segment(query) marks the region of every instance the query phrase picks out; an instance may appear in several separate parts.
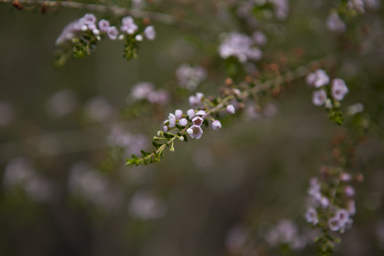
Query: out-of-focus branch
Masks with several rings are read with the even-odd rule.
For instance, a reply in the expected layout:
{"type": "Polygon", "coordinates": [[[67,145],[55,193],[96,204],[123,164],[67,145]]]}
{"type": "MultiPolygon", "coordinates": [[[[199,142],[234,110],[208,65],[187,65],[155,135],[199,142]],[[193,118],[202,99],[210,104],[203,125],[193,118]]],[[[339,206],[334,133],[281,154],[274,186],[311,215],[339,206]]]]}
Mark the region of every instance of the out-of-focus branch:
{"type": "Polygon", "coordinates": [[[76,9],[80,9],[94,11],[103,13],[110,12],[117,16],[122,16],[129,15],[133,16],[137,18],[149,18],[155,21],[170,25],[175,23],[175,19],[173,16],[161,13],[144,11],[143,10],[122,8],[118,6],[110,6],[99,4],[88,4],[76,2],[60,1],[24,0],[19,1],[11,0],[0,0],[0,3],[10,3],[14,5],[21,5],[25,4],[32,5],[40,5],[46,7],[46,8],[51,7],[63,7],[76,9]]]}

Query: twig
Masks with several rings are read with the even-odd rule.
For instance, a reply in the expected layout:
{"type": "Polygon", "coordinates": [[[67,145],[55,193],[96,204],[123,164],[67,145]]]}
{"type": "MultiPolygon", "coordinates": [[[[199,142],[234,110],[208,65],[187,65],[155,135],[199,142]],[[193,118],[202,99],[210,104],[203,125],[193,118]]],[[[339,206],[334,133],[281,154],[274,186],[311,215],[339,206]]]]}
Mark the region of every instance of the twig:
{"type": "MultiPolygon", "coordinates": [[[[76,2],[58,1],[29,0],[21,0],[20,3],[25,4],[34,4],[43,6],[48,7],[59,7],[59,6],[68,8],[79,9],[84,9],[103,13],[110,12],[117,16],[122,16],[129,15],[133,16],[137,18],[145,18],[147,17],[155,21],[163,23],[169,25],[175,24],[175,19],[173,16],[161,13],[154,12],[150,12],[137,9],[130,9],[124,8],[117,6],[108,6],[100,4],[88,4],[76,2]]],[[[1,0],[0,3],[14,3],[14,0],[1,0]]]]}

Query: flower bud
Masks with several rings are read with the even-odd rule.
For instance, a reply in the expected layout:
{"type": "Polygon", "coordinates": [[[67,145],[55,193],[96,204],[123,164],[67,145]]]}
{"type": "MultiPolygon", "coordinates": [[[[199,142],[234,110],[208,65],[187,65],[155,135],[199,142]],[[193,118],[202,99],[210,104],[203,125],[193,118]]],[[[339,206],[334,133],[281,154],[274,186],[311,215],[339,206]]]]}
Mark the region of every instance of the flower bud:
{"type": "Polygon", "coordinates": [[[226,111],[231,114],[234,114],[235,113],[235,109],[233,105],[229,105],[226,107],[226,111]]]}
{"type": "Polygon", "coordinates": [[[218,120],[216,120],[212,122],[212,129],[216,131],[220,129],[222,126],[220,121],[218,120]]]}

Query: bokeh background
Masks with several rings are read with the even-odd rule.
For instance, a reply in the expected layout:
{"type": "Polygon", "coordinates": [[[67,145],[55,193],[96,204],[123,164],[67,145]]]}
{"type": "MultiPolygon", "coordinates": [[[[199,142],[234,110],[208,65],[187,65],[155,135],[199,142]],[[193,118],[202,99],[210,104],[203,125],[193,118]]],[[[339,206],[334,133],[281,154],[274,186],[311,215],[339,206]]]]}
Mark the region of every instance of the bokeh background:
{"type": "MultiPolygon", "coordinates": [[[[217,132],[207,128],[201,139],[175,143],[176,153],[167,152],[161,163],[133,168],[124,167],[124,157],[138,148],[123,151],[112,147],[107,143],[113,129],[123,132],[146,149],[151,149],[151,140],[169,113],[178,108],[186,110],[189,93],[177,87],[175,81],[175,69],[184,62],[203,65],[208,70],[208,78],[196,90],[215,95],[225,79],[224,73],[191,36],[198,38],[207,45],[218,39],[217,29],[212,32],[154,23],[158,35],[155,41],[144,41],[140,48],[138,58],[128,62],[122,56],[123,47],[120,41],[103,40],[92,55],[83,59],[73,59],[61,69],[53,68],[56,39],[65,25],[86,12],[62,8],[55,12],[42,15],[35,11],[18,11],[8,4],[0,4],[0,255],[86,255],[201,256],[238,255],[246,233],[258,249],[245,255],[316,255],[316,249],[308,235],[309,230],[303,217],[309,177],[316,176],[330,151],[329,142],[333,135],[343,129],[329,122],[324,109],[311,104],[311,92],[301,79],[289,85],[279,96],[271,98],[262,115],[252,119],[245,111],[223,124],[223,128],[217,132]],[[292,220],[301,235],[308,238],[299,250],[268,248],[264,237],[280,220],[292,220]],[[148,81],[171,92],[171,101],[164,106],[131,103],[129,96],[132,86],[141,81],[148,81]]],[[[364,173],[365,181],[355,187],[357,211],[353,228],[345,233],[341,245],[337,246],[335,255],[384,255],[384,165],[382,139],[372,134],[358,147],[356,171],[364,173]]],[[[269,44],[264,53],[267,59],[282,54],[292,55],[300,49],[304,53],[296,63],[301,64],[337,50],[337,37],[326,30],[325,21],[331,5],[325,1],[297,1],[284,24],[270,24],[269,44]]],[[[366,16],[372,27],[361,52],[343,58],[336,74],[347,81],[350,91],[342,105],[346,107],[361,101],[369,112],[376,114],[379,128],[383,123],[383,20],[382,9],[366,16]]],[[[168,3],[169,13],[192,15],[197,13],[199,18],[227,32],[239,27],[229,17],[200,1],[177,1],[168,3]]]]}

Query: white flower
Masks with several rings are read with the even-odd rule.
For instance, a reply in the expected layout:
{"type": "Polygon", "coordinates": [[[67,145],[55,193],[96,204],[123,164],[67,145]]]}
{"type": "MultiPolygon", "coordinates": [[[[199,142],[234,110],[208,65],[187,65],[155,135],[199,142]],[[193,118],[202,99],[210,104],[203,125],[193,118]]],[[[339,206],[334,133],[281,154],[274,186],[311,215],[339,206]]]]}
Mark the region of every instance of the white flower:
{"type": "Polygon", "coordinates": [[[135,39],[138,41],[142,41],[143,39],[142,35],[136,35],[135,39]]]}
{"type": "Polygon", "coordinates": [[[176,118],[174,114],[170,113],[168,117],[169,123],[169,127],[171,127],[171,128],[176,126],[176,118]]]}
{"type": "Polygon", "coordinates": [[[175,111],[175,115],[177,120],[180,120],[182,117],[183,111],[178,109],[178,110],[175,111]]]}
{"type": "Polygon", "coordinates": [[[194,109],[189,109],[187,112],[187,114],[190,120],[192,120],[195,115],[195,113],[194,109]]]}

